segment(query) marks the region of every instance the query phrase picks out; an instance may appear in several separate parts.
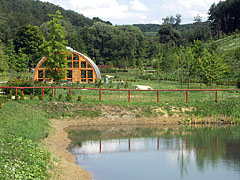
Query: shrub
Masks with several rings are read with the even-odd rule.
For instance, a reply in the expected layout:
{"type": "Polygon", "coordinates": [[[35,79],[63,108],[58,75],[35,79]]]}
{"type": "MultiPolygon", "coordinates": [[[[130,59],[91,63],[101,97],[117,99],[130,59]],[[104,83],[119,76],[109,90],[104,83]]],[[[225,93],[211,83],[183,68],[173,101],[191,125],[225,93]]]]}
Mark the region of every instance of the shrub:
{"type": "MultiPolygon", "coordinates": [[[[49,84],[45,82],[39,82],[31,80],[14,79],[12,79],[8,81],[6,85],[10,87],[38,87],[49,86],[49,84]]],[[[24,89],[24,94],[29,94],[27,95],[33,94],[33,92],[38,95],[41,94],[42,89],[38,88],[40,89],[24,89]]],[[[49,93],[50,89],[44,89],[44,93],[46,94],[49,93]]],[[[7,91],[5,88],[5,92],[7,91]]]]}
{"type": "Polygon", "coordinates": [[[19,100],[19,95],[16,95],[15,98],[16,101],[19,100]]]}
{"type": "Polygon", "coordinates": [[[53,97],[53,94],[50,94],[49,96],[49,100],[52,101],[53,97]]]}
{"type": "Polygon", "coordinates": [[[43,96],[41,94],[37,97],[39,97],[39,100],[43,100],[43,96]]]}
{"type": "Polygon", "coordinates": [[[78,101],[82,102],[82,96],[80,94],[78,97],[78,101]]]}
{"type": "Polygon", "coordinates": [[[30,100],[33,100],[34,99],[34,95],[32,94],[30,94],[30,100]]]}
{"type": "Polygon", "coordinates": [[[24,100],[25,99],[24,94],[21,94],[20,99],[20,100],[24,100]]]}
{"type": "Polygon", "coordinates": [[[71,94],[67,94],[66,99],[67,101],[71,101],[72,99],[72,95],[71,94]]]}
{"type": "Polygon", "coordinates": [[[58,97],[59,100],[62,100],[63,95],[61,94],[59,94],[58,97]]]}

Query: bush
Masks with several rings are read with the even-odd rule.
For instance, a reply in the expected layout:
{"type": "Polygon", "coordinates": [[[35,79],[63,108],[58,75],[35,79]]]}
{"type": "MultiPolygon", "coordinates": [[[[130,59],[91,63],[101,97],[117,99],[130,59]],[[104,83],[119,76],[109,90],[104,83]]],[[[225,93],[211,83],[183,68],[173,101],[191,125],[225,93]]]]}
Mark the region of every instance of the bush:
{"type": "Polygon", "coordinates": [[[19,95],[16,95],[15,98],[16,101],[19,100],[19,95]]]}
{"type": "Polygon", "coordinates": [[[30,94],[30,100],[33,100],[34,99],[34,95],[32,94],[30,94]]]}
{"type": "Polygon", "coordinates": [[[50,94],[49,96],[49,100],[52,101],[53,97],[53,94],[50,94]]]}
{"type": "Polygon", "coordinates": [[[62,100],[63,95],[61,94],[59,94],[58,99],[61,100],[62,100]]]}
{"type": "Polygon", "coordinates": [[[82,102],[82,96],[80,94],[78,97],[78,101],[82,102]]]}
{"type": "MultiPolygon", "coordinates": [[[[11,79],[13,80],[9,80],[6,85],[10,87],[44,87],[49,86],[49,84],[45,82],[39,82],[31,80],[11,79]]],[[[38,95],[42,93],[42,89],[40,88],[38,89],[24,89],[24,94],[25,94],[29,95],[34,93],[34,94],[38,95]]],[[[44,89],[44,93],[46,94],[49,93],[50,89],[44,89]]],[[[6,92],[7,90],[5,89],[4,91],[6,92]]],[[[14,90],[15,89],[11,90],[14,91],[14,90]]],[[[14,93],[13,91],[12,93],[14,93]]]]}
{"type": "Polygon", "coordinates": [[[239,88],[240,90],[240,79],[238,79],[237,84],[237,88],[239,88]]]}
{"type": "Polygon", "coordinates": [[[71,101],[72,99],[72,95],[71,94],[67,94],[66,99],[67,101],[71,101]]]}
{"type": "Polygon", "coordinates": [[[37,97],[39,97],[39,100],[43,100],[43,96],[41,94],[37,97]]]}
{"type": "Polygon", "coordinates": [[[21,94],[20,99],[20,100],[24,100],[25,99],[24,94],[21,94]]]}

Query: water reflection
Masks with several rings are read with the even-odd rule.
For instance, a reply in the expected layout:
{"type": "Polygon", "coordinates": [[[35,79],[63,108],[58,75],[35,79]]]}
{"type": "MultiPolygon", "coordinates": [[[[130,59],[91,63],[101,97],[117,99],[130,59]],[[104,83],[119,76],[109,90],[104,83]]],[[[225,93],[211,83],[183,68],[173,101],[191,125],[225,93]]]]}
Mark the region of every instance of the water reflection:
{"type": "Polygon", "coordinates": [[[155,128],[137,128],[121,128],[114,131],[104,130],[73,130],[68,133],[73,142],[69,147],[70,151],[76,156],[77,163],[90,171],[95,179],[160,179],[159,173],[161,172],[161,178],[166,179],[223,179],[240,180],[240,127],[206,127],[169,129],[155,128]],[[142,175],[147,173],[148,176],[142,175]]]}

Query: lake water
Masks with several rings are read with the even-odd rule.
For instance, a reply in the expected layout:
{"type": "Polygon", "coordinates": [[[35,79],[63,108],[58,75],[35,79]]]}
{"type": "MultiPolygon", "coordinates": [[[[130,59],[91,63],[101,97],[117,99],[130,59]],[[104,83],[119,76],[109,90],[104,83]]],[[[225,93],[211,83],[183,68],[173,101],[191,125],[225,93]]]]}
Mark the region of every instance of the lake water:
{"type": "Polygon", "coordinates": [[[76,163],[83,167],[91,173],[94,180],[153,180],[157,179],[178,180],[240,180],[240,127],[179,127],[175,128],[151,127],[142,128],[138,127],[120,127],[122,128],[103,129],[96,129],[86,128],[78,130],[73,130],[69,132],[69,136],[72,140],[69,150],[76,156],[76,163]]]}

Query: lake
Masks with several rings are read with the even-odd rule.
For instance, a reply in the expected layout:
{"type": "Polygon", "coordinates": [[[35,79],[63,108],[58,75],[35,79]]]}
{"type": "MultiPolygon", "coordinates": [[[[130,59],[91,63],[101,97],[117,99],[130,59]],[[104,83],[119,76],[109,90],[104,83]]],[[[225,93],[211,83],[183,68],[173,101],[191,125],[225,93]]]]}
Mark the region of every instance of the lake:
{"type": "Polygon", "coordinates": [[[228,126],[221,127],[215,126],[182,127],[178,126],[174,127],[147,127],[124,126],[120,127],[93,127],[75,128],[69,131],[69,136],[72,141],[68,148],[76,158],[76,163],[90,172],[94,180],[151,180],[160,179],[177,180],[181,179],[186,180],[215,180],[240,180],[240,128],[235,126],[234,127],[228,126]]]}

